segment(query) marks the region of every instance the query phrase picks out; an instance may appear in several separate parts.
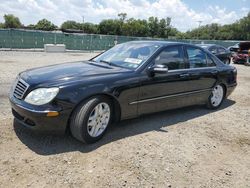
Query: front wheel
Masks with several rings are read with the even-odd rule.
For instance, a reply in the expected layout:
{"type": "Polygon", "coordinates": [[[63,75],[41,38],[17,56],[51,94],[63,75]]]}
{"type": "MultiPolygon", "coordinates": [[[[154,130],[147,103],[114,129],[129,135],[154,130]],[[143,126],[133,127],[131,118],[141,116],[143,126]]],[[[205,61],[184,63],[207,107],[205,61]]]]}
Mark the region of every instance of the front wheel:
{"type": "Polygon", "coordinates": [[[211,94],[209,98],[208,97],[207,107],[211,109],[215,109],[219,107],[222,103],[224,99],[225,94],[225,90],[223,86],[221,84],[217,84],[219,85],[216,85],[213,89],[211,94]]]}
{"type": "Polygon", "coordinates": [[[108,127],[111,122],[112,106],[110,100],[104,97],[100,96],[90,99],[82,104],[80,104],[78,108],[73,112],[70,123],[70,129],[73,136],[80,141],[87,143],[93,143],[101,139],[101,138],[105,133],[108,127]]]}

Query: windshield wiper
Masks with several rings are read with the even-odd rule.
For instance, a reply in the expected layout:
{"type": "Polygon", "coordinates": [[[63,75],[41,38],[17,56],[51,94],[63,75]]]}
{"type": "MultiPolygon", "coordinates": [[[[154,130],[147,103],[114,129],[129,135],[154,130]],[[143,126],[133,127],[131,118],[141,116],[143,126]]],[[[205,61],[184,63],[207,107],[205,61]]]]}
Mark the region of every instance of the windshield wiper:
{"type": "MultiPolygon", "coordinates": [[[[111,66],[117,66],[117,65],[111,62],[103,60],[99,60],[99,62],[105,63],[111,66]]],[[[92,59],[88,61],[95,62],[97,63],[98,62],[92,59]]]]}
{"type": "Polygon", "coordinates": [[[99,62],[105,63],[109,65],[112,65],[112,63],[108,61],[104,60],[100,60],[99,62]]]}
{"type": "Polygon", "coordinates": [[[111,62],[104,60],[100,60],[99,62],[105,63],[111,66],[120,67],[120,68],[124,68],[124,67],[111,62]]]}

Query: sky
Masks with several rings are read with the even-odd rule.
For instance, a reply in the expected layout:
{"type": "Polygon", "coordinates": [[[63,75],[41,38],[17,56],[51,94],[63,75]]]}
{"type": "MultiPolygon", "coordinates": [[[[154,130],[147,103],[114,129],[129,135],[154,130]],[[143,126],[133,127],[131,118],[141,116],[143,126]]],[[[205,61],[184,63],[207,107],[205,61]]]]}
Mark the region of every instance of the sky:
{"type": "Polygon", "coordinates": [[[84,17],[85,22],[99,23],[102,19],[116,18],[118,13],[125,12],[128,18],[146,19],[151,16],[155,16],[161,18],[171,17],[172,21],[171,25],[181,31],[185,31],[199,27],[199,20],[201,25],[213,23],[226,24],[232,23],[247,15],[250,10],[250,0],[0,0],[0,22],[4,22],[3,17],[4,14],[13,14],[18,17],[24,25],[35,24],[41,19],[45,18],[51,21],[55,24],[59,26],[66,20],[74,20],[78,22],[82,22],[84,17]]]}

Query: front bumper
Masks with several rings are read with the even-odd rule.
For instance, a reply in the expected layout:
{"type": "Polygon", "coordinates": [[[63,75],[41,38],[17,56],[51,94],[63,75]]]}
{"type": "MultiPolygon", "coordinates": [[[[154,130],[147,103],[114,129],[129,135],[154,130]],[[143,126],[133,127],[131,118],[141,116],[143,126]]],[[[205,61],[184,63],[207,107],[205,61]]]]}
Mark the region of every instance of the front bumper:
{"type": "Polygon", "coordinates": [[[60,107],[55,106],[47,107],[43,107],[30,105],[21,100],[19,100],[14,97],[10,97],[10,101],[12,109],[12,112],[14,116],[18,123],[31,130],[37,131],[40,132],[49,132],[58,134],[62,134],[65,132],[70,115],[71,111],[70,109],[66,110],[64,110],[60,107]],[[56,112],[60,113],[58,115],[53,117],[49,117],[47,116],[48,112],[56,112]]]}

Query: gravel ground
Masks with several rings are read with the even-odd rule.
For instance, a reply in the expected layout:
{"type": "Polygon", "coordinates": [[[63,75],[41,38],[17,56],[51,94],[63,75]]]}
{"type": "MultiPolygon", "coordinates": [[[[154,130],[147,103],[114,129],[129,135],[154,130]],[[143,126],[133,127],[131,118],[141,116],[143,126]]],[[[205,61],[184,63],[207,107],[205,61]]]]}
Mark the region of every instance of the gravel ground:
{"type": "Polygon", "coordinates": [[[250,67],[236,65],[238,72],[238,85],[234,93],[227,99],[219,110],[213,111],[208,110],[202,106],[196,106],[154,114],[131,120],[124,121],[112,127],[102,140],[92,145],[85,145],[75,140],[68,134],[64,136],[40,135],[34,134],[24,129],[13,121],[7,96],[12,81],[18,72],[29,68],[77,60],[87,59],[96,54],[81,53],[70,53],[60,54],[37,52],[0,52],[0,86],[0,126],[0,187],[113,187],[217,187],[250,187],[250,118],[249,114],[250,108],[250,67]]]}

